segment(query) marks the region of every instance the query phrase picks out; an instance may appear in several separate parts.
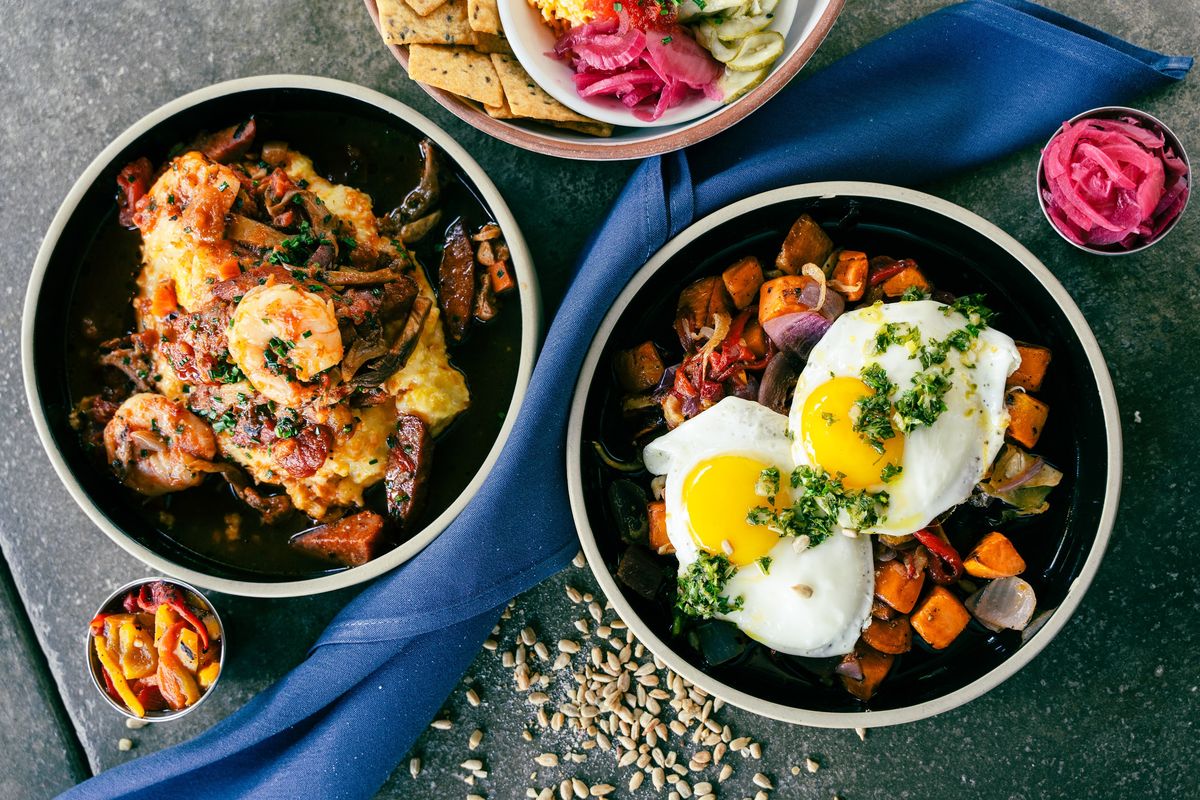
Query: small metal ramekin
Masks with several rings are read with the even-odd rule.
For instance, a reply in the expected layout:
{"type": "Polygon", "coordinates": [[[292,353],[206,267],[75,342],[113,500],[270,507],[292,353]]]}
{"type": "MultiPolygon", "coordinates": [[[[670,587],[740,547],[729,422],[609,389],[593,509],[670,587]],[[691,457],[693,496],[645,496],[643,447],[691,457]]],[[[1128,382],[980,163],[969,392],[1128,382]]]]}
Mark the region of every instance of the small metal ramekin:
{"type": "Polygon", "coordinates": [[[102,613],[116,613],[111,610],[119,605],[129,591],[160,580],[175,586],[190,593],[204,603],[208,612],[212,613],[217,622],[221,645],[218,663],[220,668],[216,680],[203,692],[195,703],[180,710],[147,711],[144,717],[139,717],[125,706],[112,698],[107,691],[100,663],[95,651],[90,625],[85,638],[85,656],[91,681],[99,693],[110,706],[127,718],[149,722],[163,722],[177,719],[193,711],[207,700],[215,691],[224,673],[227,648],[224,625],[215,607],[210,600],[194,587],[180,580],[150,577],[132,581],[115,590],[96,611],[92,618],[102,613]]]}
{"type": "Polygon", "coordinates": [[[1101,249],[1071,241],[1049,215],[1042,189],[1047,189],[1044,178],[1044,156],[1046,148],[1062,130],[1062,126],[1055,130],[1042,148],[1035,177],[1035,189],[1039,205],[1052,229],[1073,246],[1088,253],[1105,256],[1119,256],[1140,252],[1164,239],[1175,227],[1185,212],[1190,201],[1192,173],[1189,159],[1181,141],[1169,127],[1155,116],[1137,109],[1120,106],[1105,106],[1088,110],[1071,118],[1066,124],[1073,124],[1084,119],[1099,118],[1103,119],[1130,116],[1150,126],[1162,131],[1165,139],[1183,161],[1187,169],[1188,193],[1183,206],[1173,221],[1154,238],[1130,249],[1101,249]]]}

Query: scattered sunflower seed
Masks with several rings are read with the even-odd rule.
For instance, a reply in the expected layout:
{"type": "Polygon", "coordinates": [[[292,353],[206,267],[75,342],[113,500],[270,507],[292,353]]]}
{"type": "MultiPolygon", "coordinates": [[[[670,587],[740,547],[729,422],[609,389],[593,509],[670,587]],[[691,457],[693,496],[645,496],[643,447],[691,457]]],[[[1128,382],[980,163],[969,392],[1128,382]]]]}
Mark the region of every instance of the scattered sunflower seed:
{"type": "Polygon", "coordinates": [[[134,742],[128,738],[122,738],[118,740],[117,747],[119,751],[126,752],[132,749],[134,742]]]}
{"type": "Polygon", "coordinates": [[[409,771],[412,778],[417,778],[421,771],[422,765],[421,759],[418,757],[413,757],[409,763],[409,771]]]}

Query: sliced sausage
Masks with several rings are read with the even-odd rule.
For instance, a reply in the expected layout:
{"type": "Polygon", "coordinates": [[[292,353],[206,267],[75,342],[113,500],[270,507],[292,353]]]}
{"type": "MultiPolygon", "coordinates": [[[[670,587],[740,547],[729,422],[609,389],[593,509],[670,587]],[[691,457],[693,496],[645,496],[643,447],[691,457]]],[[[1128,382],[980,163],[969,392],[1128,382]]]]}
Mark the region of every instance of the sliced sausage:
{"type": "Polygon", "coordinates": [[[397,422],[397,429],[389,455],[385,478],[385,490],[389,516],[402,528],[419,514],[424,498],[431,468],[432,442],[425,424],[420,418],[413,415],[402,415],[397,422]]]}
{"type": "Polygon", "coordinates": [[[475,287],[475,262],[473,250],[462,223],[460,219],[452,225],[447,237],[439,270],[439,302],[445,317],[446,329],[452,341],[459,342],[465,337],[473,311],[475,287]]]}

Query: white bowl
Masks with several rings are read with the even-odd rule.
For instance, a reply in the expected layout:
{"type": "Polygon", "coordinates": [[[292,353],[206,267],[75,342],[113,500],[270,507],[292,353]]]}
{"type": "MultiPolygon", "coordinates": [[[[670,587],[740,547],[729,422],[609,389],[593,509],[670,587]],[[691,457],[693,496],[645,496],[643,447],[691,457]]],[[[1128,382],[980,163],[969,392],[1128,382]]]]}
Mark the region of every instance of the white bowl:
{"type": "MultiPolygon", "coordinates": [[[[681,125],[717,112],[728,106],[725,102],[696,96],[670,109],[658,120],[648,121],[639,119],[615,97],[584,98],[578,94],[573,78],[574,72],[567,63],[554,56],[556,34],[544,21],[540,12],[526,0],[502,0],[499,5],[502,26],[517,59],[537,84],[556,100],[577,113],[614,125],[636,128],[658,128],[681,125]]],[[[818,25],[830,4],[830,0],[781,0],[774,13],[774,20],[769,29],[785,35],[784,52],[772,66],[768,77],[789,61],[818,25]]],[[[751,92],[728,105],[734,105],[743,101],[751,92]]]]}

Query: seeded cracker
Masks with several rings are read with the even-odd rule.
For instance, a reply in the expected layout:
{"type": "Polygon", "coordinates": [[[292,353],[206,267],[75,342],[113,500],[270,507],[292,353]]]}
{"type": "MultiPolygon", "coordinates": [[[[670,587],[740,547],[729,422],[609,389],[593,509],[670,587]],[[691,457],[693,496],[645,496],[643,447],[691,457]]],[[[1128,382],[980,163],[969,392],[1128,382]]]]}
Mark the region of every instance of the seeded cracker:
{"type": "MultiPolygon", "coordinates": [[[[597,132],[606,129],[611,134],[611,128],[572,111],[553,99],[540,88],[514,58],[494,53],[491,58],[500,79],[509,108],[514,115],[552,123],[569,123],[593,126],[588,132],[605,135],[597,132]]],[[[498,102],[487,104],[497,106],[498,102]]]]}
{"type": "Polygon", "coordinates": [[[418,44],[474,45],[476,36],[467,22],[466,0],[446,0],[430,14],[423,16],[401,0],[378,0],[381,26],[385,42],[398,45],[418,44]]]}
{"type": "Polygon", "coordinates": [[[494,34],[475,31],[476,40],[475,49],[480,52],[485,53],[498,53],[512,56],[513,52],[509,43],[504,33],[494,34]]]}
{"type": "Polygon", "coordinates": [[[410,77],[414,80],[475,100],[487,106],[501,106],[505,99],[496,70],[488,56],[470,49],[418,44],[410,47],[408,68],[410,77]]]}
{"type": "Polygon", "coordinates": [[[404,0],[407,4],[421,16],[426,16],[444,4],[447,0],[404,0]]]}
{"type": "Polygon", "coordinates": [[[468,20],[471,28],[478,32],[493,34],[501,34],[501,23],[497,4],[497,0],[467,0],[468,14],[468,20]]]}

